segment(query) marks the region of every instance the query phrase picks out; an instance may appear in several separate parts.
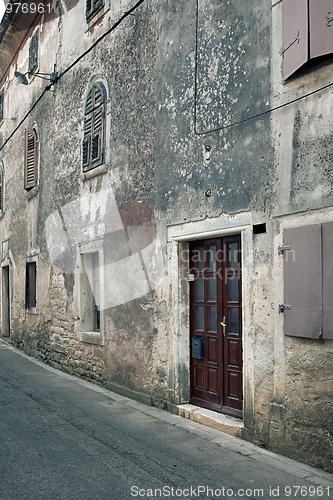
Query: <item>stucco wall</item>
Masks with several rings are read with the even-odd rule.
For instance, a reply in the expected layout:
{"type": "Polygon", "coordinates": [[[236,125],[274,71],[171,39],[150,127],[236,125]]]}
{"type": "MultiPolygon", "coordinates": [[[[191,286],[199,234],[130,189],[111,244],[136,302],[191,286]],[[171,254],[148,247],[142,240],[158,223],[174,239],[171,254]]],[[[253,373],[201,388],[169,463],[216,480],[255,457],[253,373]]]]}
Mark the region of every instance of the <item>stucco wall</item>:
{"type": "Polygon", "coordinates": [[[46,84],[36,76],[27,88],[13,86],[14,70],[27,71],[30,30],[3,81],[5,91],[4,120],[1,126],[1,157],[5,171],[5,208],[0,221],[0,240],[9,244],[1,266],[9,265],[11,298],[11,342],[53,365],[100,382],[112,389],[166,409],[189,400],[189,342],[188,241],[208,236],[241,233],[243,257],[243,307],[244,437],[291,456],[333,470],[331,401],[332,385],[333,342],[286,338],[278,305],[283,303],[283,262],[277,252],[285,227],[332,220],[331,139],[332,132],[331,113],[330,64],[284,84],[282,80],[282,3],[198,0],[157,2],[146,0],[90,51],[76,62],[135,2],[125,1],[112,2],[104,15],[88,30],[83,1],[61,16],[40,24],[39,71],[52,72],[55,63],[61,78],[35,105],[46,84]],[[97,176],[82,176],[81,155],[84,108],[88,92],[95,81],[102,82],[106,90],[105,165],[97,176]],[[103,262],[104,291],[101,334],[96,338],[81,331],[80,255],[93,242],[103,262]],[[28,193],[23,188],[24,128],[34,126],[39,132],[39,185],[28,193]],[[38,258],[37,312],[25,310],[25,267],[28,256],[38,258]],[[266,232],[253,234],[253,225],[266,223],[266,232]],[[2,145],[29,112],[10,140],[2,145]]]}

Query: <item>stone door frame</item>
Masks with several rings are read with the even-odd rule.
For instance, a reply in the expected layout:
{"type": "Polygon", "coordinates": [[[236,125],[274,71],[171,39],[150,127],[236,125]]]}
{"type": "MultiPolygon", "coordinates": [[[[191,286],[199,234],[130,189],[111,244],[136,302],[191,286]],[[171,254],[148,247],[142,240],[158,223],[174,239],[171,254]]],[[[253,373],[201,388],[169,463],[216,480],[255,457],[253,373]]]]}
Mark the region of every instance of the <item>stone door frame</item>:
{"type": "Polygon", "coordinates": [[[189,271],[189,242],[195,240],[206,239],[236,234],[240,234],[241,238],[242,258],[242,291],[243,301],[242,320],[243,338],[242,342],[243,354],[243,373],[244,423],[253,421],[254,399],[254,360],[253,327],[251,316],[253,297],[251,291],[251,284],[254,280],[253,271],[253,254],[252,219],[251,212],[245,212],[230,216],[223,214],[215,218],[168,226],[168,338],[169,360],[169,400],[177,405],[187,403],[190,398],[190,349],[189,340],[190,336],[189,311],[190,298],[188,277],[189,271]]]}

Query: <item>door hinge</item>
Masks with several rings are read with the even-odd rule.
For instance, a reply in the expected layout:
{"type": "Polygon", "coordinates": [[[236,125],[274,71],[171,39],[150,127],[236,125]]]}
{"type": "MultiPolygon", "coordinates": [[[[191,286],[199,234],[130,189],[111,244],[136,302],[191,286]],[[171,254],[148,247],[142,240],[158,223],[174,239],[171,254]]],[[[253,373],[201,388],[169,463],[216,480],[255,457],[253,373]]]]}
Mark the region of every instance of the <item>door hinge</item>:
{"type": "Polygon", "coordinates": [[[280,313],[278,314],[286,312],[284,311],[286,310],[291,310],[291,305],[281,304],[279,304],[278,308],[279,312],[280,313]]]}
{"type": "Polygon", "coordinates": [[[188,276],[188,280],[189,282],[193,282],[195,278],[194,274],[189,274],[188,276]]]}
{"type": "Polygon", "coordinates": [[[278,246],[278,253],[279,255],[283,255],[285,251],[291,250],[289,249],[291,248],[290,245],[286,245],[284,246],[278,246]]]}

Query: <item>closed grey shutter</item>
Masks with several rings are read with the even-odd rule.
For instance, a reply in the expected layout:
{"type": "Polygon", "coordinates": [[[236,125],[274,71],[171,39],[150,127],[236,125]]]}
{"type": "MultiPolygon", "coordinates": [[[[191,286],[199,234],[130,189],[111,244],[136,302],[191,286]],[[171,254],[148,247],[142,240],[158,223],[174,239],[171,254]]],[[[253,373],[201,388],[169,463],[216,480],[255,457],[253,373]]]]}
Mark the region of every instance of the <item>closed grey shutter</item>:
{"type": "Polygon", "coordinates": [[[37,29],[31,39],[29,49],[29,62],[28,73],[33,73],[38,67],[38,34],[39,30],[37,29]]]}
{"type": "Polygon", "coordinates": [[[323,339],[333,339],[333,222],[332,222],[322,224],[322,241],[323,263],[323,339]]]}
{"type": "Polygon", "coordinates": [[[320,56],[331,53],[333,52],[333,0],[309,0],[310,28],[310,58],[314,58],[320,56]]]}
{"type": "Polygon", "coordinates": [[[36,185],[37,181],[37,147],[36,134],[33,129],[25,129],[25,160],[24,185],[25,189],[29,190],[36,185]]]}
{"type": "Polygon", "coordinates": [[[284,251],[284,305],[291,305],[290,310],[286,309],[284,312],[284,335],[291,336],[313,338],[320,338],[322,331],[322,264],[321,241],[321,225],[314,225],[303,227],[293,228],[284,230],[284,246],[290,245],[290,250],[284,251]]]}
{"type": "Polygon", "coordinates": [[[283,0],[282,6],[283,12],[283,76],[285,80],[290,76],[308,60],[308,0],[283,0]]]}

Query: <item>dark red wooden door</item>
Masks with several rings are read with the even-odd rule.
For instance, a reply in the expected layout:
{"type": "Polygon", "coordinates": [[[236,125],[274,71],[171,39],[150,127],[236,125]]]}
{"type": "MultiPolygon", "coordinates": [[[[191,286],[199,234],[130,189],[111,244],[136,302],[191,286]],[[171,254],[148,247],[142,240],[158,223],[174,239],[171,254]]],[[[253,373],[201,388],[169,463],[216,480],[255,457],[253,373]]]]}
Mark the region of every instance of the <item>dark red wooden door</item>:
{"type": "Polygon", "coordinates": [[[240,236],[226,237],[199,241],[191,244],[190,271],[193,280],[190,284],[190,324],[191,346],[191,403],[238,417],[242,417],[242,351],[241,328],[241,273],[240,236]]]}

